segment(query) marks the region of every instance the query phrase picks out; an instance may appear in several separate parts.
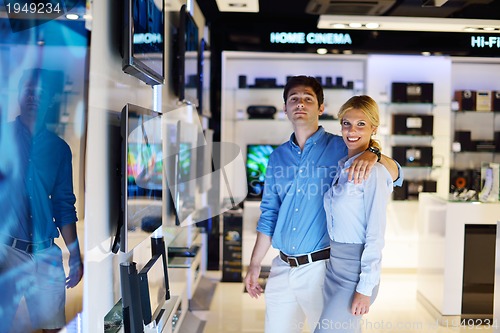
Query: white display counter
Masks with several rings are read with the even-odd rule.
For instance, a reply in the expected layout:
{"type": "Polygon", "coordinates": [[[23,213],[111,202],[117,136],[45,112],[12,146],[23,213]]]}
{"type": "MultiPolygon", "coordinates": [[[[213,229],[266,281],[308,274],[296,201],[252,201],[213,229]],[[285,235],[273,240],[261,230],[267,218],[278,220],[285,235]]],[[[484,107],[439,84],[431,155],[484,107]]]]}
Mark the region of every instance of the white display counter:
{"type": "MultiPolygon", "coordinates": [[[[459,324],[460,319],[467,318],[462,311],[462,301],[464,277],[464,246],[466,234],[466,225],[496,225],[500,215],[500,203],[489,203],[450,201],[432,193],[421,193],[419,197],[419,230],[418,253],[418,273],[417,296],[419,300],[437,319],[449,325],[454,322],[459,324]]],[[[477,266],[482,265],[483,257],[477,256],[477,266]]]]}

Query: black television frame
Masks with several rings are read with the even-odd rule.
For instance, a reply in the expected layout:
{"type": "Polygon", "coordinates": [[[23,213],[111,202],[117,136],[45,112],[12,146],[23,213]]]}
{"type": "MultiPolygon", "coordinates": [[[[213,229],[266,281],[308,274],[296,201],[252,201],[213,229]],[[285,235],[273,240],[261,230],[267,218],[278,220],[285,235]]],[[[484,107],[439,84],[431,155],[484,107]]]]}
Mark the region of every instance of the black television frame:
{"type": "Polygon", "coordinates": [[[204,63],[205,59],[204,56],[204,52],[207,46],[205,39],[201,38],[198,50],[197,69],[197,94],[198,104],[197,106],[198,110],[198,114],[202,115],[204,114],[203,109],[204,105],[203,96],[204,90],[203,92],[204,84],[204,63]]]}
{"type": "MultiPolygon", "coordinates": [[[[163,255],[157,254],[152,256],[152,257],[143,268],[139,271],[138,275],[138,279],[141,302],[142,314],[143,321],[144,325],[149,325],[153,321],[158,322],[162,315],[164,311],[163,304],[157,304],[156,308],[152,310],[152,302],[150,296],[150,279],[149,273],[155,265],[161,265],[163,268],[163,273],[164,271],[163,255]]],[[[167,299],[167,281],[164,275],[163,280],[165,291],[164,289],[165,294],[164,301],[168,300],[167,299]]]]}
{"type": "MultiPolygon", "coordinates": [[[[138,59],[137,55],[134,52],[134,14],[133,10],[135,0],[127,0],[124,6],[124,15],[122,41],[122,70],[126,73],[132,75],[150,85],[158,85],[164,83],[165,75],[165,15],[164,2],[161,1],[162,6],[161,11],[161,29],[160,34],[162,41],[162,49],[160,54],[161,70],[162,72],[160,73],[144,62],[138,59]]],[[[150,3],[155,4],[154,0],[148,0],[150,3]]]]}
{"type": "Polygon", "coordinates": [[[174,38],[175,44],[174,71],[174,92],[180,101],[192,104],[196,104],[195,101],[186,100],[186,51],[197,51],[199,47],[198,42],[198,27],[194,19],[187,9],[185,4],[181,6],[179,13],[179,22],[176,33],[174,38]],[[193,39],[197,40],[195,45],[193,39]]]}
{"type": "MultiPolygon", "coordinates": [[[[161,117],[161,113],[156,111],[128,103],[123,107],[121,114],[121,140],[122,144],[121,149],[121,197],[120,195],[121,203],[121,219],[120,217],[121,224],[117,231],[117,237],[119,240],[119,247],[121,251],[126,253],[133,249],[133,246],[131,246],[128,233],[129,215],[128,202],[129,198],[128,183],[128,174],[127,170],[128,162],[128,145],[129,123],[129,114],[133,112],[138,114],[151,116],[152,118],[161,117]]],[[[157,193],[163,195],[162,190],[158,190],[157,193]]],[[[161,174],[163,178],[164,173],[164,169],[161,174]]],[[[149,234],[150,235],[154,234],[152,230],[149,234]]],[[[162,197],[156,200],[161,201],[162,197]]]]}

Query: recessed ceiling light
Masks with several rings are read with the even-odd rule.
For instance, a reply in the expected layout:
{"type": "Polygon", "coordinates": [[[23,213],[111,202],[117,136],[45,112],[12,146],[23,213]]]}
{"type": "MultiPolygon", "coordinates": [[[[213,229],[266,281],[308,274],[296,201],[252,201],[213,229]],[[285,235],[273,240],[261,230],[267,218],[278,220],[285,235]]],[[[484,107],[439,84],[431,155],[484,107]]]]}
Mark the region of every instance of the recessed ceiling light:
{"type": "Polygon", "coordinates": [[[76,20],[80,17],[76,14],[66,14],[66,18],[69,20],[76,20]]]}
{"type": "Polygon", "coordinates": [[[238,8],[243,8],[247,7],[247,4],[243,3],[229,3],[229,5],[228,3],[229,7],[238,8]]]}
{"type": "Polygon", "coordinates": [[[344,24],[338,23],[334,23],[333,25],[332,23],[332,28],[338,29],[342,29],[346,28],[346,25],[344,24]]]}
{"type": "Polygon", "coordinates": [[[493,27],[484,27],[484,30],[487,31],[494,31],[497,29],[493,27]]]}
{"type": "Polygon", "coordinates": [[[424,56],[430,56],[431,54],[431,52],[425,51],[424,51],[420,53],[424,56]]]}
{"type": "Polygon", "coordinates": [[[317,54],[323,55],[328,53],[328,50],[325,48],[318,48],[316,52],[317,52],[317,54]]]}
{"type": "Polygon", "coordinates": [[[464,31],[468,32],[472,32],[476,31],[476,28],[469,27],[465,27],[467,28],[464,28],[464,31]]]}
{"type": "Polygon", "coordinates": [[[366,23],[366,25],[365,25],[367,29],[376,29],[380,27],[381,26],[377,23],[373,22],[371,23],[366,23]]]}
{"type": "Polygon", "coordinates": [[[349,23],[349,27],[352,28],[361,28],[362,26],[362,24],[357,22],[351,22],[353,23],[349,23]]]}
{"type": "Polygon", "coordinates": [[[220,12],[259,12],[259,0],[216,0],[217,6],[220,12]]]}

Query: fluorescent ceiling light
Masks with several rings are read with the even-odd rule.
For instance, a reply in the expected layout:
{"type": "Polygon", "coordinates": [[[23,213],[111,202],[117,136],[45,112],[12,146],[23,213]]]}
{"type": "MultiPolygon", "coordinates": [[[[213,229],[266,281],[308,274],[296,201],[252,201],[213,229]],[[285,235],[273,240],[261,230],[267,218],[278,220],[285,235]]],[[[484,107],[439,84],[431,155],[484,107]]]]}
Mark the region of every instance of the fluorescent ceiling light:
{"type": "Polygon", "coordinates": [[[258,0],[216,0],[217,5],[220,12],[259,12],[259,4],[258,0]]]}
{"type": "Polygon", "coordinates": [[[408,17],[384,16],[377,17],[375,16],[350,16],[328,15],[320,15],[317,27],[320,29],[335,29],[336,25],[344,24],[344,29],[374,29],[370,24],[379,23],[378,30],[416,31],[439,32],[470,32],[472,28],[476,31],[481,31],[491,33],[500,33],[500,20],[457,19],[449,18],[408,17]],[[353,28],[348,25],[353,22],[361,23],[363,28],[353,28]],[[469,27],[469,30],[464,30],[469,27]]]}

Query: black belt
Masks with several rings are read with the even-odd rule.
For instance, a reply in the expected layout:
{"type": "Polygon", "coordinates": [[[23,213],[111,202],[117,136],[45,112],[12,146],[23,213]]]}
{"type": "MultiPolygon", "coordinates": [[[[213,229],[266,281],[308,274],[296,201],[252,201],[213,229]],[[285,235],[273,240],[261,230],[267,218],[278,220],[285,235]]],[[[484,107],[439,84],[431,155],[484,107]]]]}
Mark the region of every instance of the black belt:
{"type": "Polygon", "coordinates": [[[280,257],[283,261],[288,263],[290,266],[295,267],[313,262],[320,260],[324,260],[329,258],[330,254],[330,247],[325,249],[321,250],[305,255],[297,256],[289,256],[280,251],[280,257]]]}
{"type": "Polygon", "coordinates": [[[11,237],[6,237],[8,238],[1,240],[4,244],[25,252],[28,253],[32,253],[46,249],[52,246],[54,242],[53,243],[53,239],[50,239],[42,242],[38,242],[34,243],[11,237]]]}

